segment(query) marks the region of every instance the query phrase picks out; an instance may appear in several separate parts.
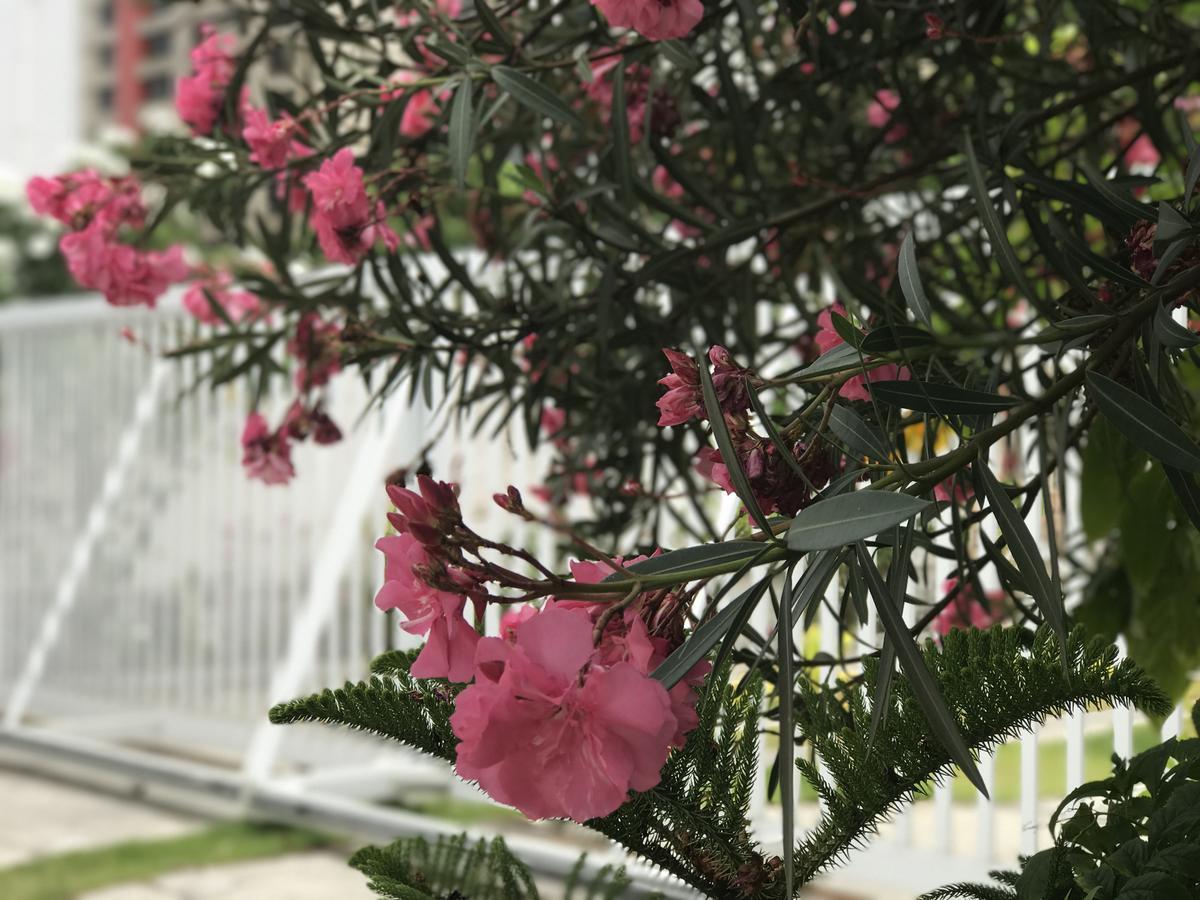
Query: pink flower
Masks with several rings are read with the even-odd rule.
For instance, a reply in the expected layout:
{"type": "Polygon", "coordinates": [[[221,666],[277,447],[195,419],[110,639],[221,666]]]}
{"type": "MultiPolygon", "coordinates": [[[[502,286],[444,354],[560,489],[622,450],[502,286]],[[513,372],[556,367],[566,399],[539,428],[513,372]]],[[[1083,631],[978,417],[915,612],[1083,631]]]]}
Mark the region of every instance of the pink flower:
{"type": "Polygon", "coordinates": [[[110,304],[120,306],[143,304],[152,307],[170,284],[187,278],[188,268],[183,259],[181,246],[174,246],[165,251],[144,251],[114,241],[104,220],[96,219],[84,230],[63,235],[59,245],[73,278],[83,287],[101,292],[110,304]]]}
{"type": "Polygon", "coordinates": [[[454,485],[439,481],[422,474],[417,477],[418,492],[395,484],[387,485],[387,495],[398,511],[388,514],[389,521],[400,534],[410,534],[423,545],[433,548],[442,544],[446,535],[462,518],[454,485]]]}
{"type": "MultiPolygon", "coordinates": [[[[399,4],[395,9],[395,16],[398,27],[403,28],[410,27],[420,21],[418,13],[414,10],[404,8],[405,4],[399,4]]],[[[452,20],[458,17],[461,11],[461,0],[436,0],[434,6],[441,15],[452,20]]]]}
{"type": "Polygon", "coordinates": [[[286,483],[296,475],[290,454],[290,443],[286,433],[281,429],[275,432],[270,431],[262,415],[256,412],[250,414],[246,421],[241,440],[243,451],[242,464],[249,478],[260,480],[269,485],[286,483]]]}
{"type": "Polygon", "coordinates": [[[343,147],[330,159],[325,160],[318,171],[307,175],[303,181],[313,199],[311,222],[323,251],[330,261],[357,264],[371,249],[377,240],[382,241],[388,250],[395,251],[399,245],[399,238],[386,223],[386,210],[382,202],[372,203],[365,192],[363,172],[355,163],[353,151],[343,147]]]}
{"type": "MultiPolygon", "coordinates": [[[[1004,605],[1004,595],[1002,591],[988,592],[983,603],[979,600],[971,583],[966,583],[957,591],[947,607],[941,611],[932,623],[932,630],[937,634],[943,636],[957,628],[986,628],[1003,620],[1007,614],[1004,605]]],[[[942,584],[943,594],[947,595],[958,586],[957,578],[949,578],[942,584]]]]}
{"type": "Polygon", "coordinates": [[[186,310],[201,323],[215,325],[222,321],[213,306],[213,302],[221,308],[229,319],[235,322],[259,317],[265,311],[258,297],[249,291],[231,289],[232,277],[228,271],[220,271],[203,280],[193,282],[183,296],[182,303],[186,310]]]}
{"type": "Polygon", "coordinates": [[[283,426],[290,438],[301,441],[312,436],[316,444],[325,445],[335,443],[341,440],[342,434],[336,423],[322,410],[319,402],[308,408],[301,399],[296,399],[288,410],[283,426]]]}
{"type": "Polygon", "coordinates": [[[650,40],[666,40],[684,37],[699,23],[704,13],[702,0],[592,0],[593,5],[602,12],[612,26],[632,28],[650,40]]]}
{"type": "Polygon", "coordinates": [[[341,326],[336,323],[323,321],[318,313],[310,312],[302,315],[297,324],[295,334],[287,343],[287,350],[300,364],[294,376],[294,381],[298,390],[307,391],[327,384],[331,377],[341,369],[341,326]]]}
{"type": "Polygon", "coordinates": [[[495,638],[480,639],[475,658],[475,683],[458,695],[451,725],[459,740],[456,768],[461,777],[475,781],[496,800],[514,806],[533,819],[565,817],[580,822],[612,813],[624,802],[630,790],[645,791],[658,783],[677,725],[668,694],[662,685],[624,661],[608,666],[593,664],[592,619],[580,610],[548,609],[516,626],[514,643],[495,638]]]}
{"type": "Polygon", "coordinates": [[[375,604],[381,610],[397,609],[406,617],[400,626],[409,633],[427,635],[426,642],[412,667],[412,674],[419,678],[444,678],[456,682],[468,682],[473,676],[475,651],[480,636],[462,616],[467,599],[464,595],[432,588],[420,574],[435,563],[427,548],[410,533],[379,538],[375,547],[385,554],[385,582],[376,595],[375,604]]]}
{"type": "Polygon", "coordinates": [[[883,128],[890,124],[893,112],[898,108],[900,101],[899,93],[890,89],[882,89],[877,91],[873,100],[867,107],[867,121],[872,127],[883,128]]]}
{"type": "MultiPolygon", "coordinates": [[[[438,107],[432,91],[426,88],[409,91],[402,87],[398,89],[383,91],[383,100],[392,101],[407,97],[400,124],[400,132],[402,136],[412,139],[417,139],[425,135],[432,127],[438,111],[438,107]]],[[[398,70],[390,79],[394,83],[405,86],[421,79],[421,74],[410,70],[398,70]]]]}
{"type": "Polygon", "coordinates": [[[311,155],[313,151],[294,137],[301,131],[299,123],[286,112],[273,122],[265,109],[247,107],[243,112],[244,124],[241,135],[251,149],[250,160],[263,168],[278,169],[285,167],[290,159],[302,158],[311,155]]]}
{"type": "Polygon", "coordinates": [[[1142,128],[1137,120],[1130,118],[1126,118],[1117,125],[1117,138],[1122,145],[1129,144],[1123,158],[1124,164],[1128,167],[1142,165],[1153,168],[1159,164],[1162,157],[1148,134],[1142,133],[1136,139],[1132,137],[1142,128]]]}
{"type": "Polygon", "coordinates": [[[27,197],[35,213],[53,218],[73,229],[83,229],[95,219],[103,221],[111,232],[125,223],[138,228],[144,223],[146,211],[141,201],[141,188],[135,177],[105,178],[90,168],[49,178],[33,177],[26,185],[27,197]]]}
{"type": "MultiPolygon", "coordinates": [[[[886,364],[868,369],[866,375],[855,375],[845,381],[839,391],[839,396],[848,400],[870,400],[870,394],[866,383],[877,381],[900,380],[909,380],[911,376],[909,371],[894,364],[886,364]]],[[[847,315],[843,304],[836,302],[818,314],[818,330],[815,341],[822,354],[844,342],[833,326],[832,314],[847,315]]]]}
{"type": "Polygon", "coordinates": [[[204,28],[204,40],[190,52],[194,74],[178,79],[176,93],[176,109],[181,119],[190,126],[194,135],[210,135],[219,116],[225,93],[236,69],[236,62],[233,55],[236,47],[236,36],[219,33],[206,24],[204,28]]]}
{"type": "MultiPolygon", "coordinates": [[[[668,391],[655,403],[660,410],[659,427],[684,424],[693,418],[703,421],[707,419],[697,364],[691,357],[677,350],[663,348],[673,372],[657,381],[668,391]]],[[[713,365],[712,381],[722,411],[727,414],[739,414],[747,410],[750,404],[747,383],[751,376],[749,370],[737,366],[726,348],[714,344],[708,351],[709,360],[713,365]]]]}

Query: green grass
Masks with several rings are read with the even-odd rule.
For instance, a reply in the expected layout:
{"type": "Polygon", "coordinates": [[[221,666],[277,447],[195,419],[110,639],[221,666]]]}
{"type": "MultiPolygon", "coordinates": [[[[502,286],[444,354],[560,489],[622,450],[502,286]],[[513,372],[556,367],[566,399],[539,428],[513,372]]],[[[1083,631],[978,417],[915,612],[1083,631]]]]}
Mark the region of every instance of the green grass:
{"type": "Polygon", "coordinates": [[[330,844],[330,838],[311,832],[280,826],[239,823],[221,823],[181,837],[159,840],[124,842],[94,849],[57,855],[0,870],[0,897],[15,900],[73,900],[82,893],[113,885],[150,879],[181,868],[222,864],[273,856],[330,844]]]}

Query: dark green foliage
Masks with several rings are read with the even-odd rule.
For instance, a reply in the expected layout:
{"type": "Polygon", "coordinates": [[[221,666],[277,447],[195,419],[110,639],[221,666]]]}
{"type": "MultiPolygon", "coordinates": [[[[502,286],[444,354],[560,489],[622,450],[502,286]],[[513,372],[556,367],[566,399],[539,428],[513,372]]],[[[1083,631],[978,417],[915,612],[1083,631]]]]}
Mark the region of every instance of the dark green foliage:
{"type": "Polygon", "coordinates": [[[510,852],[502,839],[479,840],[472,845],[464,833],[453,837],[441,836],[432,845],[422,837],[404,838],[384,847],[365,847],[352,857],[350,864],[368,877],[370,887],[383,897],[393,900],[537,900],[538,893],[526,866],[510,852]]]}
{"type": "Polygon", "coordinates": [[[628,803],[609,816],[586,824],[715,898],[779,895],[779,859],[764,859],[750,834],[748,812],[758,765],[758,724],[763,682],[756,677],[739,692],[729,683],[727,669],[715,674],[698,708],[700,722],[683,749],[672,754],[662,772],[662,780],[653,790],[633,795],[628,803]]]}
{"type": "MultiPolygon", "coordinates": [[[[671,754],[656,788],[633,796],[618,812],[586,824],[714,898],[784,897],[780,859],[764,856],[751,835],[748,811],[759,762],[757,750],[763,681],[757,675],[735,689],[727,667],[713,676],[698,706],[699,723],[682,749],[671,754]]],[[[822,756],[829,778],[823,777],[809,759],[797,764],[827,803],[825,818],[796,848],[796,884],[805,883],[865,839],[882,819],[932,780],[946,776],[952,768],[945,749],[932,735],[907,681],[899,680],[890,694],[885,724],[870,742],[870,710],[862,697],[873,696],[877,669],[869,660],[860,686],[841,695],[822,691],[803,678],[798,681],[794,712],[798,730],[822,756]]],[[[1129,661],[1116,661],[1116,649],[1103,642],[1086,643],[1078,629],[1069,637],[1066,675],[1054,636],[1046,629],[1033,637],[1017,628],[951,632],[941,650],[927,642],[923,655],[972,751],[988,749],[1051,715],[1114,702],[1134,704],[1154,715],[1165,714],[1170,707],[1162,693],[1129,661]]],[[[408,672],[414,654],[393,651],[375,660],[372,680],[277,706],[271,711],[272,722],[317,721],[344,725],[384,735],[451,762],[455,740],[449,726],[454,689],[444,683],[413,679],[408,672]]],[[[369,851],[373,879],[386,875],[381,859],[407,861],[409,850],[369,851]]]]}
{"type": "Polygon", "coordinates": [[[972,884],[951,885],[923,895],[922,900],[1036,897],[1045,900],[1194,900],[1200,896],[1200,740],[1171,738],[1126,762],[1115,755],[1112,774],[1106,779],[1084,784],[1065,797],[1050,822],[1056,845],[1022,861],[1021,872],[991,872],[1002,885],[972,884]]]}
{"type": "Polygon", "coordinates": [[[338,689],[327,689],[318,694],[277,705],[269,711],[271,723],[284,724],[304,721],[343,725],[394,739],[406,745],[447,761],[453,761],[455,740],[449,724],[456,687],[437,679],[414,679],[408,672],[416,652],[392,651],[381,656],[371,665],[375,676],[368,681],[348,684],[338,689]]]}
{"type": "MultiPolygon", "coordinates": [[[[940,651],[928,641],[924,649],[926,663],[935,677],[969,747],[978,755],[1049,717],[1087,707],[1129,702],[1155,715],[1165,715],[1171,708],[1163,693],[1129,660],[1118,661],[1116,648],[1103,641],[1087,642],[1078,628],[1070,634],[1067,646],[1067,672],[1052,630],[1040,629],[1027,648],[1028,631],[995,628],[984,631],[955,630],[945,637],[940,651]]],[[[840,859],[873,832],[880,820],[934,781],[952,772],[948,754],[931,733],[907,681],[898,679],[890,695],[885,722],[872,743],[868,738],[871,712],[864,697],[873,696],[878,669],[874,660],[868,660],[861,684],[846,692],[840,704],[816,688],[802,683],[796,697],[798,730],[810,740],[826,766],[826,778],[812,761],[802,760],[799,767],[827,804],[824,819],[797,849],[798,880],[805,882],[840,859]]]]}

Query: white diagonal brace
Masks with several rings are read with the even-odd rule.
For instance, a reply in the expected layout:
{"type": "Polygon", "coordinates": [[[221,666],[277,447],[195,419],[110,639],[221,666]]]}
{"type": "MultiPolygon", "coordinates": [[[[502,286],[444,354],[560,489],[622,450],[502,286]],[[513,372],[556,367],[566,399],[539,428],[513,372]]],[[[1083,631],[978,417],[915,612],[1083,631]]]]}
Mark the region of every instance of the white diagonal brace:
{"type": "Polygon", "coordinates": [[[108,526],[109,512],[122,493],[131,470],[137,458],[142,438],[156,416],[172,364],[160,359],[152,367],[149,378],[138,395],[133,416],[121,436],[116,453],[105,474],[101,490],[91,507],[83,530],[76,539],[68,564],[58,582],[53,600],[43,616],[40,628],[6,704],[3,725],[9,729],[19,726],[46,665],[47,660],[60,635],[62,624],[76,602],[83,579],[89,568],[94,550],[108,526]]]}
{"type": "MultiPolygon", "coordinates": [[[[292,624],[284,657],[270,682],[268,699],[271,704],[294,698],[302,690],[305,678],[314,663],[321,635],[338,603],[340,581],[361,539],[361,523],[383,494],[382,477],[390,448],[403,427],[416,443],[422,439],[422,410],[419,403],[409,408],[400,397],[393,396],[385,405],[380,432],[364,439],[347,478],[321,547],[311,567],[305,604],[292,624]]],[[[268,723],[264,709],[262,721],[255,730],[247,747],[242,772],[248,792],[269,778],[283,734],[282,727],[268,723]]]]}

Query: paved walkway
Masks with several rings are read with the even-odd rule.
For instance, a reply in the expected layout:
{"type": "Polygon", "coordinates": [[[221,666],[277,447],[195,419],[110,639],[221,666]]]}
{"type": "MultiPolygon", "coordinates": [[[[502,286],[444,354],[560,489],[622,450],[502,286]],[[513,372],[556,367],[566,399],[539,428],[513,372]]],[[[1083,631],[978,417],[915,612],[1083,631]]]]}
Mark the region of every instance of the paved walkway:
{"type": "MultiPolygon", "coordinates": [[[[88,849],[125,841],[165,839],[180,836],[203,827],[205,821],[131,800],[0,768],[0,868],[66,852],[88,849]]],[[[314,851],[214,867],[179,870],[148,881],[112,887],[84,894],[79,900],[282,900],[370,900],[375,897],[361,874],[347,867],[345,853],[314,851]]]]}

